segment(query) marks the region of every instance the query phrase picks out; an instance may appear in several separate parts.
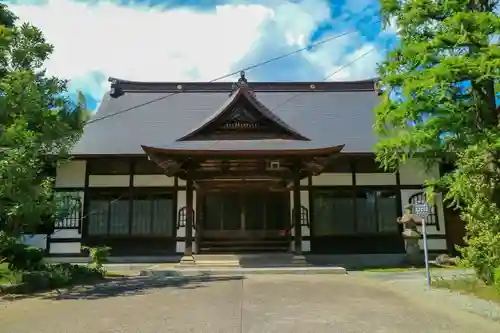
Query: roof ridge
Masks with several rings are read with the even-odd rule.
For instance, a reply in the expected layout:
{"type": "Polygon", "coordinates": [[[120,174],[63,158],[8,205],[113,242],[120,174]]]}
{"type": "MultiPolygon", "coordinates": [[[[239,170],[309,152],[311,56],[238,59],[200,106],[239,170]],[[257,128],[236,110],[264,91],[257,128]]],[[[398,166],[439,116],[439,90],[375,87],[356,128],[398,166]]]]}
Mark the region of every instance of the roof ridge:
{"type": "MultiPolygon", "coordinates": [[[[231,92],[233,83],[228,81],[222,82],[207,82],[185,81],[159,82],[133,81],[109,77],[108,80],[111,84],[111,89],[118,90],[124,92],[176,92],[180,93],[187,92],[231,92]]],[[[376,79],[371,79],[352,81],[331,81],[327,82],[315,81],[264,81],[258,82],[252,81],[249,85],[252,90],[260,92],[267,91],[272,91],[276,92],[283,91],[294,91],[300,92],[311,91],[374,91],[376,79]]]]}

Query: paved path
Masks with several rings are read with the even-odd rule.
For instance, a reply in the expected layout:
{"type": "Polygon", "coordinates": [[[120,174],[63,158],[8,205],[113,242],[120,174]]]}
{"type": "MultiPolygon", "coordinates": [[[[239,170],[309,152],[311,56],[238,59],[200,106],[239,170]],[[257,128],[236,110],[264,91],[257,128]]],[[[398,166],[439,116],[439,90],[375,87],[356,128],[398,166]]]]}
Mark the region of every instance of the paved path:
{"type": "Polygon", "coordinates": [[[488,319],[455,306],[453,302],[438,301],[413,285],[374,278],[354,274],[343,276],[313,275],[259,275],[240,277],[207,278],[203,281],[172,280],[145,278],[131,278],[101,285],[97,287],[79,288],[71,292],[53,293],[26,299],[10,301],[0,301],[0,333],[81,333],[122,332],[147,333],[172,332],[231,333],[313,332],[317,333],[386,332],[421,333],[444,332],[463,333],[476,332],[487,333],[500,332],[500,323],[488,319]]]}

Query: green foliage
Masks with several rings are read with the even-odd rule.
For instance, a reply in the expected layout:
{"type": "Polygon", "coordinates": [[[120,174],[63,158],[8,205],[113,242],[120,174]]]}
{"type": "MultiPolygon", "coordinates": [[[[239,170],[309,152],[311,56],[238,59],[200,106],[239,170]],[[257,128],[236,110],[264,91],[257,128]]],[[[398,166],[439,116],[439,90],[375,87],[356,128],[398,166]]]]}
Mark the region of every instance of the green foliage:
{"type": "Polygon", "coordinates": [[[106,246],[92,247],[83,246],[82,248],[83,250],[88,252],[93,264],[94,264],[97,269],[104,271],[104,269],[103,264],[107,262],[110,254],[111,248],[106,246]]]}
{"type": "Polygon", "coordinates": [[[500,266],[494,270],[494,285],[498,293],[500,294],[500,266]]]}
{"type": "Polygon", "coordinates": [[[68,287],[77,284],[89,283],[102,280],[104,279],[104,273],[97,269],[82,265],[62,264],[55,264],[51,265],[47,265],[44,270],[23,273],[20,284],[5,291],[15,293],[30,293],[47,290],[68,287]]]}
{"type": "Polygon", "coordinates": [[[46,75],[42,67],[54,48],[47,43],[39,29],[27,23],[18,26],[14,24],[16,18],[4,5],[0,5],[0,92],[0,168],[0,228],[10,234],[18,235],[24,230],[48,220],[53,221],[57,216],[57,201],[52,190],[52,179],[46,171],[67,159],[69,151],[80,135],[88,114],[81,94],[78,103],[72,103],[70,99],[64,96],[66,92],[66,81],[46,75]]]}
{"type": "Polygon", "coordinates": [[[429,166],[445,158],[455,163],[455,171],[430,184],[445,190],[445,200],[461,209],[462,217],[467,223],[467,247],[462,250],[464,262],[475,269],[478,277],[487,283],[492,283],[494,268],[500,266],[500,119],[495,98],[499,92],[500,70],[500,49],[494,37],[500,33],[500,18],[495,10],[499,1],[485,0],[472,1],[468,0],[381,0],[381,12],[386,23],[397,23],[400,42],[397,48],[389,52],[386,59],[379,68],[382,91],[382,101],[376,112],[376,122],[375,127],[380,139],[377,149],[377,158],[385,168],[393,169],[410,158],[419,158],[429,166]]]}
{"type": "Polygon", "coordinates": [[[8,268],[12,271],[33,271],[43,269],[44,267],[43,259],[45,254],[43,250],[33,247],[22,244],[17,243],[3,249],[0,253],[0,257],[3,257],[8,264],[8,268]]]}

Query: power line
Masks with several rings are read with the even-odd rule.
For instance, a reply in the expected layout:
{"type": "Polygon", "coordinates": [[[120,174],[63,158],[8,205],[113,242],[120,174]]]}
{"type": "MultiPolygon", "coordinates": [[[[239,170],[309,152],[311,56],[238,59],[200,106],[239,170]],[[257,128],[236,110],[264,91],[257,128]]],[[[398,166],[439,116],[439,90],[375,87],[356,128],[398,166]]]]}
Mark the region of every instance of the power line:
{"type": "MultiPolygon", "coordinates": [[[[271,58],[267,60],[241,69],[208,81],[208,83],[214,82],[230,77],[239,73],[242,71],[246,71],[266,65],[270,63],[299,53],[314,47],[330,42],[337,39],[348,35],[358,31],[357,29],[352,29],[352,30],[342,33],[311,44],[307,46],[282,55],[271,58]]],[[[147,105],[152,104],[178,94],[182,93],[182,91],[168,94],[164,96],[158,97],[149,101],[132,106],[122,110],[87,121],[86,124],[87,125],[103,120],[110,118],[114,116],[128,112],[147,105]]],[[[379,21],[374,22],[375,24],[381,22],[379,21]]]]}
{"type": "MultiPolygon", "coordinates": [[[[326,76],[322,81],[326,81],[336,74],[342,71],[369,54],[375,51],[377,47],[372,47],[371,49],[352,60],[342,66],[326,76]]],[[[302,93],[296,93],[287,99],[276,107],[269,111],[274,111],[279,108],[288,103],[300,95],[302,93]]],[[[111,205],[127,196],[128,194],[123,195],[118,197],[112,200],[108,203],[108,206],[112,206],[111,205]]],[[[94,211],[90,212],[81,219],[84,220],[88,217],[94,214],[99,212],[99,209],[94,211]]],[[[206,149],[209,149],[218,142],[221,140],[217,140],[206,149]]]]}
{"type": "MultiPolygon", "coordinates": [[[[217,78],[208,82],[213,82],[238,74],[239,72],[259,67],[274,61],[282,59],[291,55],[296,54],[312,47],[311,45],[280,56],[272,58],[268,60],[245,68],[217,78]]],[[[127,112],[146,105],[151,104],[183,92],[175,92],[149,101],[105,116],[88,121],[87,124],[89,124],[112,117],[113,116],[127,112]]],[[[322,81],[326,81],[336,74],[340,72],[366,56],[376,50],[376,47],[372,47],[371,49],[342,66],[326,76],[322,81]]],[[[354,32],[357,30],[353,30],[348,32],[329,38],[313,44],[313,46],[320,45],[354,32]]],[[[279,108],[288,103],[300,95],[300,93],[296,93],[282,103],[270,110],[270,111],[274,111],[279,108]]],[[[110,206],[116,202],[124,198],[127,195],[122,195],[110,201],[107,206],[110,206]]],[[[80,223],[87,218],[92,215],[99,212],[99,209],[88,213],[81,219],[80,223]]],[[[216,140],[209,148],[221,140],[216,140]]]]}
{"type": "MultiPolygon", "coordinates": [[[[340,67],[335,70],[331,73],[326,76],[322,81],[326,81],[336,74],[342,71],[353,64],[376,50],[376,47],[374,46],[364,53],[340,67]]],[[[300,92],[293,95],[281,103],[277,106],[269,110],[273,112],[284,105],[288,103],[302,94],[300,92]]],[[[216,140],[215,142],[210,145],[206,148],[204,149],[209,149],[211,148],[221,140],[216,140]]]]}

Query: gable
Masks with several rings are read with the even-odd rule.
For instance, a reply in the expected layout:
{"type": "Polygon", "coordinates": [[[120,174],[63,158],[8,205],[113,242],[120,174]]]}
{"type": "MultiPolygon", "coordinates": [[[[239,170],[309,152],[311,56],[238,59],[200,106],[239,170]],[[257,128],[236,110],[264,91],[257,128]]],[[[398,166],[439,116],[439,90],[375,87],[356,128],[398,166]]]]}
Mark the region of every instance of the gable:
{"type": "Polygon", "coordinates": [[[224,104],[212,115],[196,128],[176,141],[201,140],[247,140],[270,139],[304,140],[309,141],[309,139],[303,136],[283,121],[257,100],[254,94],[246,88],[240,88],[234,92],[224,104]]]}

